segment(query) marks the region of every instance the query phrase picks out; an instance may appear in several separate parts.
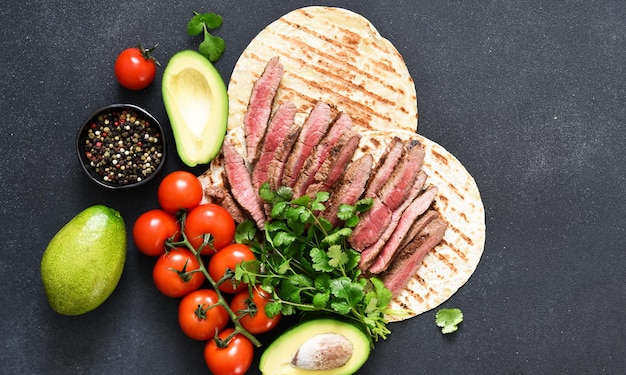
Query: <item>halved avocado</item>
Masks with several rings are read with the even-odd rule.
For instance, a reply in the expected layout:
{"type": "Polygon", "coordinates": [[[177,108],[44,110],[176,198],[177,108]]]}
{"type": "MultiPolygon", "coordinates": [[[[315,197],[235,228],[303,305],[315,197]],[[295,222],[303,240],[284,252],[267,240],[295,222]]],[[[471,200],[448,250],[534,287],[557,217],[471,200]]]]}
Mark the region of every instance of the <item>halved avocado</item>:
{"type": "Polygon", "coordinates": [[[228,96],[226,86],[220,74],[207,58],[192,50],[185,50],[175,54],[170,60],[163,74],[162,93],[165,108],[168,115],[173,132],[178,153],[182,161],[190,167],[210,162],[219,152],[226,132],[228,115],[228,96]]]}
{"type": "Polygon", "coordinates": [[[354,325],[347,322],[331,319],[316,319],[298,324],[282,334],[267,347],[260,360],[259,368],[263,374],[272,375],[347,375],[354,374],[368,359],[371,347],[370,341],[365,333],[354,325]],[[351,354],[343,365],[330,369],[304,369],[294,364],[294,357],[298,356],[304,349],[305,343],[325,340],[316,340],[316,336],[334,334],[350,342],[352,349],[351,354]]]}

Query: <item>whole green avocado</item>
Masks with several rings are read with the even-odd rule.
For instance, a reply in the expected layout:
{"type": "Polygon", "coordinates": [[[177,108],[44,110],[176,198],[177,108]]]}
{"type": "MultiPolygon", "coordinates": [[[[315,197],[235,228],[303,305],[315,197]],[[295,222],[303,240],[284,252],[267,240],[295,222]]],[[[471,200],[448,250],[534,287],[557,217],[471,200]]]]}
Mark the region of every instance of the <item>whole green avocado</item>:
{"type": "Polygon", "coordinates": [[[44,252],[41,262],[41,277],[47,298],[53,310],[64,315],[79,315],[89,312],[101,305],[112,293],[120,280],[126,259],[127,243],[126,227],[123,219],[119,212],[103,205],[94,205],[81,212],[60,229],[51,240],[44,252]]]}

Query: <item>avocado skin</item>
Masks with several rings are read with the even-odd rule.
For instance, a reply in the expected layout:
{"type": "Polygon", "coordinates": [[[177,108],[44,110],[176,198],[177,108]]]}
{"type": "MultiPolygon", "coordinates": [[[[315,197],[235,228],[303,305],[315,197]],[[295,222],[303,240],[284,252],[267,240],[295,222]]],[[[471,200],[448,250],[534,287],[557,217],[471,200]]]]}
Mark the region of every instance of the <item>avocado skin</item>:
{"type": "Polygon", "coordinates": [[[317,318],[297,324],[283,333],[267,347],[260,359],[259,368],[264,375],[305,375],[309,374],[322,375],[350,375],[356,373],[368,359],[371,348],[371,341],[363,331],[355,325],[346,321],[329,318],[317,318]],[[350,360],[342,367],[330,370],[318,370],[314,371],[298,369],[290,365],[293,355],[304,342],[316,335],[329,332],[341,334],[348,338],[354,346],[354,351],[350,360]]]}
{"type": "Polygon", "coordinates": [[[177,152],[180,158],[187,166],[194,167],[200,164],[207,164],[219,153],[227,128],[229,106],[227,88],[220,74],[211,62],[198,52],[191,50],[183,50],[175,54],[168,63],[164,71],[162,81],[162,97],[175,140],[177,152]]]}
{"type": "Polygon", "coordinates": [[[51,240],[44,252],[41,261],[41,278],[48,301],[53,310],[62,315],[79,315],[89,312],[101,305],[112,293],[120,280],[126,259],[127,244],[125,223],[119,212],[103,205],[95,205],[83,210],[60,229],[51,240]]]}

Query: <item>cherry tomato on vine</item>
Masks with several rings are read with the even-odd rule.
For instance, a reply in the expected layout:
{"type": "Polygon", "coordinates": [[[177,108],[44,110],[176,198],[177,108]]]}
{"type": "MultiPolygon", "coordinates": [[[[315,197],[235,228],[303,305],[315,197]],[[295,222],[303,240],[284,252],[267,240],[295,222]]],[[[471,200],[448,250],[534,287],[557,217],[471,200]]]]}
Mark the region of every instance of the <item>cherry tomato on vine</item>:
{"type": "Polygon", "coordinates": [[[208,340],[215,336],[216,330],[221,331],[230,320],[229,314],[223,306],[218,304],[219,299],[217,293],[211,289],[198,289],[188,294],[180,300],[178,313],[179,325],[184,333],[191,338],[197,340],[208,340]]]}
{"type": "Polygon", "coordinates": [[[142,253],[149,256],[159,256],[165,252],[165,243],[167,239],[172,238],[175,242],[180,238],[181,232],[180,224],[175,216],[160,209],[152,209],[140,215],[134,223],[132,235],[137,249],[142,253]]]}
{"type": "Polygon", "coordinates": [[[232,243],[236,228],[234,220],[228,211],[224,208],[218,205],[210,203],[205,203],[194,208],[187,214],[184,228],[184,232],[193,247],[198,250],[203,243],[205,235],[210,234],[211,238],[211,243],[201,249],[201,255],[211,255],[232,243]]]}
{"type": "Polygon", "coordinates": [[[192,252],[184,248],[175,248],[160,256],[157,260],[153,270],[153,280],[158,290],[166,296],[177,298],[182,297],[191,292],[200,288],[205,279],[204,274],[198,270],[200,266],[199,262],[192,252]]]}
{"type": "MultiPolygon", "coordinates": [[[[207,270],[212,279],[217,282],[224,276],[228,269],[234,271],[237,264],[238,264],[244,261],[255,260],[256,258],[254,254],[249,247],[243,244],[231,244],[221,249],[210,258],[207,270]]],[[[225,293],[236,293],[243,290],[247,291],[247,284],[243,283],[236,283],[236,286],[230,279],[223,282],[219,285],[219,290],[225,293]]]]}
{"type": "MultiPolygon", "coordinates": [[[[222,348],[217,345],[215,340],[209,340],[205,346],[204,351],[204,355],[205,361],[210,371],[215,375],[236,375],[245,374],[251,366],[254,355],[254,346],[250,340],[239,333],[233,337],[225,348],[222,348]]],[[[219,333],[218,337],[221,341],[225,339],[234,332],[234,328],[227,328],[219,333]]]]}
{"type": "Polygon", "coordinates": [[[180,209],[190,210],[199,205],[203,197],[203,189],[202,185],[195,175],[190,172],[184,171],[174,171],[169,174],[160,182],[157,193],[159,203],[162,209],[168,212],[176,214],[180,209]]]}
{"type": "Polygon", "coordinates": [[[282,316],[280,313],[269,318],[265,311],[265,307],[270,300],[270,295],[258,287],[252,288],[252,297],[247,289],[236,294],[232,299],[230,303],[230,308],[238,315],[242,315],[239,321],[246,330],[252,334],[258,334],[267,332],[277,326],[280,321],[282,316]]]}
{"type": "Polygon", "coordinates": [[[155,78],[158,62],[150,55],[156,46],[146,49],[141,46],[124,49],[117,57],[114,66],[114,73],[119,83],[124,87],[131,90],[140,90],[145,88],[151,84],[155,78]]]}

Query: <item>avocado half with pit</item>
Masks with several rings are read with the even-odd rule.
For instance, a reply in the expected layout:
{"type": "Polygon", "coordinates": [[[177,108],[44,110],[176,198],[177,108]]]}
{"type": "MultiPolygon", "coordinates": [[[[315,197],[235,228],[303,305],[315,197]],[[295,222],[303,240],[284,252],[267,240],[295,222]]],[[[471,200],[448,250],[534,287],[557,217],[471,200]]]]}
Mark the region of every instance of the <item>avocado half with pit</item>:
{"type": "Polygon", "coordinates": [[[163,74],[162,87],[162,95],[166,111],[169,118],[175,140],[178,155],[185,164],[191,167],[201,164],[209,163],[220,151],[227,127],[228,113],[228,96],[226,86],[220,74],[209,60],[194,50],[185,50],[175,54],[169,61],[163,74]]]}
{"type": "Polygon", "coordinates": [[[369,356],[371,345],[367,335],[355,325],[343,321],[331,319],[316,319],[298,324],[282,334],[273,342],[269,345],[262,355],[259,366],[262,373],[268,375],[303,375],[307,374],[324,375],[347,375],[354,374],[366,361],[369,356]]]}

